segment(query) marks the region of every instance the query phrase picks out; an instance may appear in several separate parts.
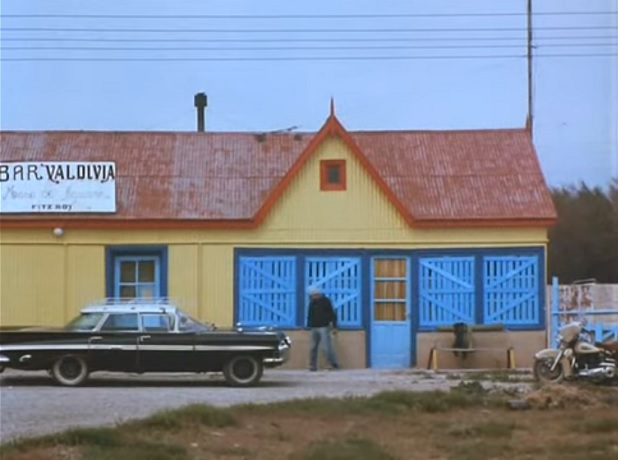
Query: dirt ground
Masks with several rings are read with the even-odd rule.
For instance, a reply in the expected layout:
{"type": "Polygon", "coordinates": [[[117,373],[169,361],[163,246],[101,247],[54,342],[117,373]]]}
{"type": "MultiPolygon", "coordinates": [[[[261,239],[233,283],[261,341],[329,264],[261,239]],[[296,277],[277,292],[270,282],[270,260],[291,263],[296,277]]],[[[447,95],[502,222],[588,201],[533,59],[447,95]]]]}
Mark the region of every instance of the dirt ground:
{"type": "Polygon", "coordinates": [[[7,453],[2,460],[93,459],[179,459],[370,459],[455,459],[459,460],[520,459],[618,459],[618,388],[601,391],[557,385],[536,390],[523,398],[529,403],[527,409],[513,410],[504,405],[492,405],[463,408],[454,408],[425,405],[421,411],[418,407],[388,406],[401,409],[391,411],[385,407],[368,410],[328,410],[326,401],[321,401],[312,408],[311,403],[292,405],[219,409],[208,416],[208,423],[176,424],[177,418],[164,418],[130,429],[124,428],[122,437],[130,442],[118,446],[102,432],[91,438],[88,445],[61,445],[37,447],[7,453]],[[144,450],[137,449],[141,442],[144,450]]]}

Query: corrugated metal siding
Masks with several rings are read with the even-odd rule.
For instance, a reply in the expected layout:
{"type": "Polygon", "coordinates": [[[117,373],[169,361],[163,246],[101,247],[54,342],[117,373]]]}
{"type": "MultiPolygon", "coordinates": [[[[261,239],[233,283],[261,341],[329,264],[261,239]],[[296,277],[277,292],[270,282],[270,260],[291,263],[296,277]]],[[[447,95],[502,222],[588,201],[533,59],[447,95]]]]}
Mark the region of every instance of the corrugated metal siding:
{"type": "Polygon", "coordinates": [[[65,311],[65,255],[63,246],[49,246],[43,247],[20,245],[11,245],[3,244],[0,252],[1,280],[0,309],[0,325],[26,325],[30,324],[45,325],[63,324],[65,311]]]}
{"type": "Polygon", "coordinates": [[[265,228],[280,232],[281,241],[287,241],[292,238],[298,237],[316,241],[321,237],[341,239],[360,242],[373,240],[379,237],[371,232],[381,233],[385,231],[402,230],[408,228],[404,220],[351,152],[341,141],[331,139],[326,141],[301,171],[277,203],[264,223],[265,228]],[[346,159],[347,191],[320,191],[320,160],[346,159]]]}
{"type": "Polygon", "coordinates": [[[187,312],[193,315],[199,315],[200,311],[200,298],[199,294],[201,281],[199,278],[201,271],[199,256],[199,244],[187,244],[185,245],[170,245],[168,248],[168,289],[169,297],[177,301],[185,308],[187,312]]]}
{"type": "Polygon", "coordinates": [[[311,139],[311,135],[268,134],[262,138],[252,133],[168,133],[70,132],[2,132],[0,143],[3,161],[51,160],[56,161],[117,161],[117,191],[118,213],[112,216],[88,216],[93,219],[151,218],[156,219],[249,219],[255,214],[270,191],[285,174],[311,139]]]}
{"type": "Polygon", "coordinates": [[[261,236],[252,231],[220,232],[190,232],[186,231],[146,232],[72,231],[67,233],[63,244],[44,242],[49,232],[31,230],[20,232],[3,230],[0,252],[0,325],[34,324],[39,323],[61,325],[90,301],[104,297],[105,269],[104,246],[108,244],[152,244],[166,241],[169,245],[168,258],[169,294],[199,318],[221,325],[231,325],[233,321],[234,281],[233,260],[235,246],[255,247],[320,248],[377,248],[460,247],[520,245],[543,244],[545,235],[542,229],[509,230],[511,235],[497,229],[478,230],[468,229],[463,233],[458,229],[440,231],[431,244],[414,241],[395,243],[388,240],[373,243],[354,239],[352,234],[345,240],[346,230],[325,230],[313,229],[316,240],[293,243],[287,239],[297,235],[296,230],[276,232],[261,236]],[[341,239],[334,243],[325,240],[338,234],[341,239]],[[519,241],[505,243],[506,236],[519,241]],[[66,250],[66,270],[63,264],[66,250]]]}
{"type": "Polygon", "coordinates": [[[79,313],[79,310],[92,301],[97,299],[101,299],[105,297],[105,247],[102,245],[66,245],[67,266],[66,271],[67,277],[65,285],[66,287],[66,303],[64,311],[64,322],[66,322],[79,313]]]}
{"type": "MultiPolygon", "coordinates": [[[[279,133],[262,136],[250,133],[9,132],[1,132],[0,147],[3,161],[50,160],[113,160],[117,162],[118,213],[112,216],[87,216],[91,219],[251,219],[310,141],[315,133],[279,133]]],[[[528,133],[522,130],[407,132],[351,132],[352,139],[415,219],[538,218],[554,218],[555,211],[528,133]]],[[[67,219],[80,217],[70,214],[67,219]]]]}
{"type": "Polygon", "coordinates": [[[405,197],[404,201],[415,219],[537,218],[554,216],[553,204],[541,173],[539,163],[527,133],[521,130],[500,130],[496,131],[484,131],[352,133],[353,139],[398,197],[405,197]]]}
{"type": "Polygon", "coordinates": [[[199,318],[220,325],[233,325],[233,302],[234,296],[233,245],[223,245],[209,246],[205,245],[202,249],[202,276],[200,284],[202,304],[199,311],[199,318]]]}
{"type": "MultiPolygon", "coordinates": [[[[254,230],[141,230],[139,232],[126,230],[69,230],[63,238],[63,243],[71,245],[128,244],[196,244],[275,245],[283,247],[292,247],[300,245],[321,246],[355,244],[356,240],[350,240],[349,235],[354,234],[370,245],[406,247],[432,247],[437,245],[458,246],[543,244],[547,242],[547,230],[542,228],[468,228],[416,229],[404,228],[399,230],[381,229],[370,229],[332,230],[327,228],[306,230],[302,228],[287,230],[272,227],[268,219],[261,228],[254,230]]],[[[58,239],[49,237],[51,231],[47,229],[26,229],[22,230],[2,229],[2,244],[58,244],[58,239]]]]}

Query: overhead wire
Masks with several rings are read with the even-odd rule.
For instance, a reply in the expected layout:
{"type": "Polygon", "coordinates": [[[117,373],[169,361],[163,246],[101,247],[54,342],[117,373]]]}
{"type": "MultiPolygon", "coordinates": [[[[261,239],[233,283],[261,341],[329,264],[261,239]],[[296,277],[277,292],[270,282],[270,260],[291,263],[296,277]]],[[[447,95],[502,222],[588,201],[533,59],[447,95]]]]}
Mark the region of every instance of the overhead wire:
{"type": "MultiPolygon", "coordinates": [[[[117,51],[128,52],[173,51],[363,51],[381,50],[496,49],[518,48],[525,45],[510,44],[422,45],[390,45],[344,46],[339,43],[361,43],[475,42],[488,42],[525,41],[525,37],[484,36],[436,37],[387,37],[381,36],[368,38],[332,36],[327,38],[306,37],[266,38],[207,38],[105,37],[38,37],[34,36],[18,37],[2,37],[2,42],[24,42],[69,43],[69,46],[1,46],[1,51],[49,51],[54,52],[77,51],[100,52],[117,51]],[[334,46],[227,46],[177,47],[99,46],[79,46],[78,43],[121,43],[130,45],[140,43],[261,43],[286,44],[291,43],[327,43],[334,46]]],[[[413,33],[526,32],[528,27],[454,28],[416,28],[412,27],[370,28],[233,28],[142,28],[40,27],[2,27],[4,33],[22,32],[87,33],[151,33],[181,34],[192,33],[224,34],[293,33],[345,34],[354,33],[413,33]]],[[[126,60],[161,61],[280,61],[317,60],[388,60],[521,58],[527,55],[496,54],[490,55],[472,55],[320,56],[247,56],[141,57],[61,56],[57,57],[36,56],[0,57],[2,61],[121,61],[126,60]]],[[[173,15],[51,14],[5,14],[0,16],[4,18],[94,18],[117,19],[237,19],[241,18],[250,19],[385,18],[440,17],[471,17],[526,16],[527,13],[444,13],[304,15],[173,15]]],[[[618,30],[618,26],[605,26],[579,25],[575,26],[540,26],[535,28],[534,49],[551,48],[566,48],[605,47],[617,45],[604,41],[618,38],[615,34],[590,35],[591,31],[609,31],[618,30]],[[538,36],[542,31],[587,31],[586,35],[558,36],[538,36]],[[570,43],[539,43],[545,41],[564,40],[570,43]],[[597,40],[592,43],[573,43],[577,40],[597,40]]],[[[614,56],[614,53],[563,53],[535,54],[535,57],[579,57],[614,56]]],[[[613,13],[608,11],[571,12],[538,12],[537,16],[603,15],[613,13]]]]}
{"type": "MultiPolygon", "coordinates": [[[[438,56],[434,55],[420,56],[319,56],[251,57],[175,57],[171,58],[159,57],[148,58],[140,57],[67,57],[24,57],[12,58],[0,57],[0,61],[50,61],[55,62],[68,61],[110,62],[114,61],[147,62],[190,61],[194,62],[205,61],[229,62],[234,61],[356,61],[403,60],[429,60],[452,59],[498,59],[527,58],[526,53],[516,55],[450,55],[438,56]]],[[[534,58],[564,58],[587,57],[607,57],[618,56],[618,53],[580,53],[574,54],[563,53],[559,54],[536,54],[534,58]]]]}
{"type": "MultiPolygon", "coordinates": [[[[67,46],[60,47],[56,46],[47,47],[43,46],[11,46],[1,47],[0,50],[21,51],[284,51],[288,50],[295,51],[314,51],[375,50],[450,49],[484,49],[507,48],[524,48],[525,43],[520,44],[472,45],[407,45],[385,46],[337,46],[333,47],[323,46],[299,46],[243,47],[119,47],[67,46]]],[[[536,45],[532,48],[569,47],[592,47],[617,46],[617,43],[577,43],[559,44],[536,45]]]]}
{"type": "MultiPolygon", "coordinates": [[[[0,14],[0,18],[34,18],[107,19],[352,19],[403,18],[471,17],[503,17],[526,16],[527,12],[468,12],[462,13],[379,13],[357,14],[286,14],[236,15],[224,14],[215,15],[193,14],[168,14],[158,15],[136,14],[73,14],[51,13],[26,13],[0,14]]],[[[615,11],[545,11],[532,13],[536,16],[575,16],[584,15],[589,16],[598,15],[615,14],[615,11]]]]}
{"type": "MultiPolygon", "coordinates": [[[[404,37],[387,38],[383,37],[362,38],[358,37],[354,38],[253,38],[137,38],[100,38],[78,37],[71,38],[63,37],[3,37],[2,42],[87,42],[120,43],[130,42],[139,43],[252,43],[260,42],[265,43],[313,42],[317,43],[328,42],[405,42],[466,41],[494,41],[527,40],[524,35],[517,37],[424,37],[420,38],[404,37]]],[[[618,35],[609,35],[580,36],[556,36],[536,37],[537,40],[581,40],[604,39],[617,39],[618,35]]]]}
{"type": "MultiPolygon", "coordinates": [[[[437,32],[441,33],[450,32],[488,32],[527,31],[526,27],[471,28],[375,28],[371,29],[363,28],[353,29],[349,28],[343,29],[339,28],[331,29],[241,29],[175,28],[77,28],[55,27],[3,27],[1,31],[8,32],[56,32],[71,33],[75,32],[106,33],[396,33],[419,32],[427,33],[437,32]]],[[[554,30],[558,31],[577,30],[618,30],[618,26],[567,26],[535,27],[535,31],[554,30]]]]}

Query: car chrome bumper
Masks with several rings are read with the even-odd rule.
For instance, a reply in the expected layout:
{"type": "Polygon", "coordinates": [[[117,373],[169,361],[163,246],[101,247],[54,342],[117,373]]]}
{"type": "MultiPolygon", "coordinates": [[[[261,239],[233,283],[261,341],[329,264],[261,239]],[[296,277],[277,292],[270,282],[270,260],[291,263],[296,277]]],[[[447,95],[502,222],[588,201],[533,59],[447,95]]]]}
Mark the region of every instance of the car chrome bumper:
{"type": "Polygon", "coordinates": [[[264,358],[264,364],[275,365],[280,365],[285,363],[289,360],[291,344],[291,342],[288,338],[287,340],[279,345],[278,352],[278,356],[274,357],[264,358]]]}

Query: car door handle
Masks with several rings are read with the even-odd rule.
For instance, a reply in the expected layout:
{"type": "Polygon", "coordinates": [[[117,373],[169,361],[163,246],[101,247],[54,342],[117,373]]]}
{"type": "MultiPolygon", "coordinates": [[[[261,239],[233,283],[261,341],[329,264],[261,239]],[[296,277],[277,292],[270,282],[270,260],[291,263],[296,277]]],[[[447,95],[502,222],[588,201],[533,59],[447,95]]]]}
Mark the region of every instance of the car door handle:
{"type": "Polygon", "coordinates": [[[145,335],[147,336],[140,336],[139,340],[142,341],[144,341],[149,339],[152,337],[149,335],[145,335]]]}
{"type": "Polygon", "coordinates": [[[89,342],[92,342],[102,340],[102,337],[100,336],[94,336],[89,339],[89,342]]]}

